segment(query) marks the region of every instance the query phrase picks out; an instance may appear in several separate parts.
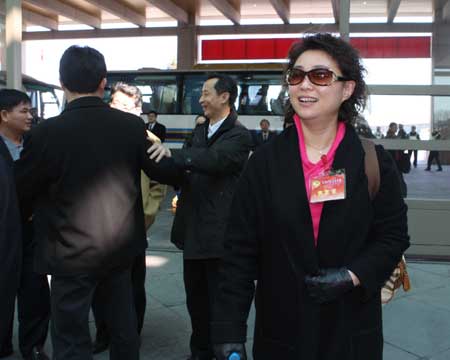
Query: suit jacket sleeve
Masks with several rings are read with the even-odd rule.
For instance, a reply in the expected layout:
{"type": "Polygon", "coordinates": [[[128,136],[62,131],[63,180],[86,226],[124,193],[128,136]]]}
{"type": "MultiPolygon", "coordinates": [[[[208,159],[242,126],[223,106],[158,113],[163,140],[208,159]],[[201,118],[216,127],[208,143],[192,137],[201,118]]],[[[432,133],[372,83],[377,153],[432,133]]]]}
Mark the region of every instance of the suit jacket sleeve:
{"type": "Polygon", "coordinates": [[[209,147],[194,147],[182,149],[173,154],[174,161],[180,168],[210,175],[220,176],[241,171],[247,159],[252,144],[249,132],[243,128],[235,128],[222,135],[221,140],[209,147]]]}
{"type": "Polygon", "coordinates": [[[48,128],[43,124],[31,130],[28,136],[25,138],[24,145],[20,158],[14,164],[14,168],[17,191],[21,213],[24,218],[30,218],[34,202],[38,194],[44,192],[48,186],[49,182],[52,177],[56,177],[56,173],[58,170],[58,153],[48,154],[47,147],[48,149],[48,128]]]}
{"type": "Polygon", "coordinates": [[[165,142],[166,136],[166,127],[164,125],[160,124],[159,123],[160,127],[160,137],[159,135],[161,142],[165,142]]]}
{"type": "MultiPolygon", "coordinates": [[[[22,246],[20,217],[17,204],[16,191],[14,184],[12,171],[3,156],[0,156],[0,268],[0,293],[2,297],[6,302],[10,296],[13,302],[19,279],[22,254],[21,248],[22,246]]],[[[3,302],[2,306],[6,305],[3,302]]]]}
{"type": "Polygon", "coordinates": [[[153,180],[163,184],[168,184],[174,186],[179,186],[183,182],[184,178],[184,174],[183,169],[176,164],[172,158],[168,158],[164,157],[159,163],[157,163],[149,158],[149,154],[147,152],[148,148],[151,146],[151,142],[147,140],[145,129],[141,140],[140,160],[142,169],[147,176],[148,177],[153,180]]]}
{"type": "Polygon", "coordinates": [[[357,275],[360,280],[361,284],[366,291],[373,292],[379,291],[396,266],[405,250],[409,247],[409,240],[407,224],[407,207],[401,194],[399,176],[394,161],[388,152],[384,151],[381,147],[377,146],[377,153],[379,161],[381,178],[379,192],[373,201],[374,219],[371,226],[368,244],[359,256],[350,264],[349,269],[357,275]]]}
{"type": "Polygon", "coordinates": [[[242,343],[246,342],[247,319],[255,289],[254,281],[257,277],[258,259],[258,243],[256,230],[258,226],[258,213],[261,208],[261,197],[257,195],[261,183],[258,175],[256,159],[253,154],[237,185],[229,214],[227,229],[225,235],[225,251],[220,272],[218,293],[213,309],[211,329],[212,343],[242,343]]]}

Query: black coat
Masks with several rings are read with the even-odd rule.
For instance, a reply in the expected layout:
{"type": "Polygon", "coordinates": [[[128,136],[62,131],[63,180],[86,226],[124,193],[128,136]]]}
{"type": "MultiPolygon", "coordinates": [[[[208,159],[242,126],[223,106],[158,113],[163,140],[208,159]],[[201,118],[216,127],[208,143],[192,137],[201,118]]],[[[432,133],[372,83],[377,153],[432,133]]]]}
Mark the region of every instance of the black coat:
{"type": "Polygon", "coordinates": [[[257,280],[254,349],[254,359],[313,360],[381,360],[383,346],[380,289],[409,245],[407,230],[406,206],[401,196],[397,172],[390,156],[381,147],[377,148],[381,172],[381,184],[379,192],[372,204],[369,198],[367,179],[364,169],[364,151],[353,128],[347,127],[345,136],[335,153],[333,169],[345,169],[347,195],[345,200],[325,202],[322,214],[317,248],[314,244],[312,222],[307,198],[296,129],[290,126],[270,144],[253,155],[237,187],[230,213],[230,219],[226,234],[225,252],[221,275],[222,283],[214,312],[212,328],[213,343],[245,342],[247,316],[254,293],[254,280],[257,280]],[[357,275],[362,285],[347,293],[338,300],[325,305],[318,305],[307,295],[304,283],[304,274],[315,274],[319,268],[346,267],[357,275]]]}
{"type": "Polygon", "coordinates": [[[264,144],[267,143],[271,142],[276,136],[277,135],[275,132],[269,131],[268,134],[267,140],[264,140],[263,137],[263,133],[260,131],[255,134],[254,141],[254,149],[255,149],[264,144]]]}
{"type": "Polygon", "coordinates": [[[44,122],[33,128],[25,142],[21,157],[16,163],[16,183],[21,207],[26,207],[30,204],[34,205],[34,222],[38,234],[35,266],[38,272],[65,275],[85,274],[114,267],[128,265],[136,255],[142,253],[146,246],[146,241],[140,184],[141,168],[150,177],[164,181],[158,174],[155,166],[146,153],[149,143],[146,139],[145,126],[139,117],[111,108],[98,97],[83,97],[70,102],[61,114],[44,122]]]}
{"type": "MultiPolygon", "coordinates": [[[[21,225],[12,168],[12,158],[8,162],[2,152],[0,155],[0,295],[0,321],[4,322],[10,317],[14,307],[15,298],[19,282],[22,257],[22,246],[21,225]]],[[[5,332],[8,328],[8,324],[0,324],[0,341],[3,341],[7,335],[5,332]]],[[[3,145],[7,149],[0,137],[0,147],[3,145]]],[[[9,151],[6,155],[10,157],[9,151]]]]}
{"type": "MultiPolygon", "coordinates": [[[[164,142],[166,137],[166,128],[163,124],[156,122],[155,123],[151,132],[158,137],[161,141],[162,142],[164,142]]],[[[147,124],[147,127],[150,131],[150,124],[147,124]]]]}
{"type": "Polygon", "coordinates": [[[219,258],[223,252],[223,243],[226,219],[234,190],[238,179],[246,163],[252,142],[249,131],[237,121],[237,116],[233,111],[226,119],[211,138],[207,140],[208,122],[201,125],[197,125],[193,132],[192,141],[183,149],[173,154],[173,160],[178,167],[187,170],[184,180],[181,186],[181,194],[178,201],[177,209],[171,234],[171,241],[184,250],[184,258],[190,259],[219,258]]]}

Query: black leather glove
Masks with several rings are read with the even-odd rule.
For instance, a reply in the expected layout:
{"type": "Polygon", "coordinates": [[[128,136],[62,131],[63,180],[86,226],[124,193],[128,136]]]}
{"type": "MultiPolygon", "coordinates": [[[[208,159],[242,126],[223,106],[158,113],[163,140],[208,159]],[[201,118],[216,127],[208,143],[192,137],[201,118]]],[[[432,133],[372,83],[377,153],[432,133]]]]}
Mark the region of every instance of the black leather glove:
{"type": "Polygon", "coordinates": [[[215,356],[217,360],[247,360],[246,350],[245,349],[245,345],[241,343],[226,343],[224,344],[219,344],[213,345],[213,349],[215,356]],[[237,356],[232,355],[234,352],[237,356]]]}
{"type": "Polygon", "coordinates": [[[350,274],[346,268],[329,268],[327,269],[320,269],[318,274],[313,276],[309,275],[305,275],[305,282],[308,293],[317,303],[321,304],[333,301],[343,294],[351,290],[354,286],[352,278],[350,274]]]}

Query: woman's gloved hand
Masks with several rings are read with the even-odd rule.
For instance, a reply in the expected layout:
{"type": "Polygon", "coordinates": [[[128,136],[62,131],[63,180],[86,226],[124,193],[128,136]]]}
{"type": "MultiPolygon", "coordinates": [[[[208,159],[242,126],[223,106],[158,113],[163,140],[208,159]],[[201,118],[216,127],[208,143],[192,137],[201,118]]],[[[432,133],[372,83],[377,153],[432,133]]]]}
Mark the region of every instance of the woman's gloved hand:
{"type": "Polygon", "coordinates": [[[305,275],[305,282],[308,293],[317,303],[321,304],[333,301],[350,290],[355,286],[352,278],[349,272],[346,268],[330,268],[326,269],[320,269],[318,274],[313,276],[309,275],[305,275]]]}
{"type": "Polygon", "coordinates": [[[217,360],[247,360],[245,345],[241,343],[226,343],[224,344],[217,344],[213,345],[213,349],[215,356],[217,360]]]}

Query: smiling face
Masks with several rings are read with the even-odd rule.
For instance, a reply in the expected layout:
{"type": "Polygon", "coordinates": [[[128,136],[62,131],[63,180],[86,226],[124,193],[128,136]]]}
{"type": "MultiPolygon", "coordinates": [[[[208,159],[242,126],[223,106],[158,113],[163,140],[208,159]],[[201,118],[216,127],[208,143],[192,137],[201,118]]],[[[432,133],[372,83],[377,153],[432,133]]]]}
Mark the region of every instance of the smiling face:
{"type": "MultiPolygon", "coordinates": [[[[303,81],[296,85],[289,85],[289,95],[290,101],[294,110],[303,121],[321,121],[330,122],[337,121],[340,105],[352,95],[355,85],[354,81],[334,81],[330,86],[320,86],[312,84],[307,76],[303,81]]],[[[334,72],[338,76],[343,76],[336,61],[329,55],[325,52],[320,50],[307,50],[300,55],[295,62],[294,67],[307,72],[313,69],[328,69],[334,72]]]]}
{"type": "Polygon", "coordinates": [[[219,120],[225,116],[229,111],[229,107],[228,102],[230,94],[228,92],[224,92],[218,95],[216,88],[215,90],[215,85],[218,80],[217,78],[211,78],[206,81],[203,86],[202,90],[202,94],[199,101],[203,109],[203,112],[206,117],[209,118],[211,123],[213,123],[219,120]]]}
{"type": "Polygon", "coordinates": [[[2,110],[1,113],[2,122],[9,132],[22,137],[23,134],[31,129],[32,120],[32,116],[30,110],[32,104],[23,102],[9,110],[2,110]]]}

